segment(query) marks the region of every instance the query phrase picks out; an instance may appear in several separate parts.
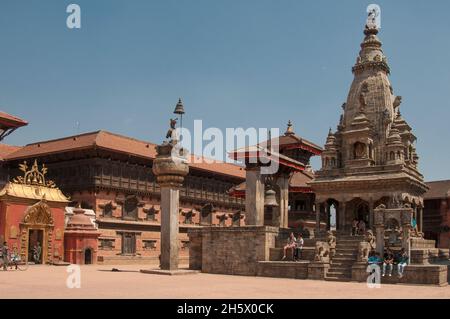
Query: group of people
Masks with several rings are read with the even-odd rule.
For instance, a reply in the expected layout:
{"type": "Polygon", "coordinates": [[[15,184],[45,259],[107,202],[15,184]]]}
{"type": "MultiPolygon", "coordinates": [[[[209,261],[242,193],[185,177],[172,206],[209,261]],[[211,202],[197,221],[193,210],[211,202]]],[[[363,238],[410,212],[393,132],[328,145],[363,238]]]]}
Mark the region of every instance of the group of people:
{"type": "Polygon", "coordinates": [[[390,248],[387,248],[384,252],[383,259],[378,252],[371,252],[368,261],[369,265],[374,264],[382,266],[382,275],[383,277],[387,275],[392,276],[394,266],[396,266],[399,278],[403,278],[404,270],[405,266],[409,263],[409,257],[405,249],[403,248],[398,252],[394,254],[390,248]]]}
{"type": "Polygon", "coordinates": [[[302,257],[302,250],[304,245],[304,241],[303,237],[301,233],[300,232],[296,238],[294,234],[294,233],[291,232],[287,241],[287,243],[284,247],[284,253],[282,259],[284,261],[287,257],[287,251],[289,250],[293,250],[293,260],[296,261],[300,260],[302,257]]]}
{"type": "Polygon", "coordinates": [[[353,236],[360,235],[364,235],[366,232],[366,224],[364,220],[362,219],[358,220],[357,218],[354,218],[352,222],[352,231],[351,235],[353,236]]]}
{"type": "MultiPolygon", "coordinates": [[[[2,263],[3,270],[7,270],[8,264],[12,268],[13,264],[17,270],[18,265],[21,261],[20,255],[17,250],[16,246],[11,253],[10,251],[7,242],[3,242],[3,244],[0,250],[0,260],[2,263]]],[[[33,247],[32,251],[32,255],[34,263],[36,264],[40,263],[41,258],[42,248],[38,241],[33,247]]]]}

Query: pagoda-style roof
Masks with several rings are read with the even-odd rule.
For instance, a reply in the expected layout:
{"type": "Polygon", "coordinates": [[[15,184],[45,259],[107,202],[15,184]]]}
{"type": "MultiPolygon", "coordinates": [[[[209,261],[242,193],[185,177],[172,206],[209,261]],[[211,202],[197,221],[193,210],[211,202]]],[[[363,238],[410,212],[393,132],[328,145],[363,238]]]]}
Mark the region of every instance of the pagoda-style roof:
{"type": "MultiPolygon", "coordinates": [[[[101,130],[93,132],[52,140],[45,141],[29,144],[8,155],[5,159],[10,161],[41,157],[49,155],[67,153],[76,151],[95,150],[103,150],[152,161],[156,156],[156,144],[101,130]]],[[[189,166],[195,170],[208,172],[209,173],[213,172],[217,174],[243,179],[245,178],[245,172],[243,167],[230,163],[222,162],[215,160],[208,160],[195,155],[191,155],[191,159],[189,166]]]]}
{"type": "MultiPolygon", "coordinates": [[[[304,171],[294,172],[289,180],[289,193],[313,193],[312,189],[309,187],[308,183],[313,180],[315,174],[311,171],[305,170],[304,171]]],[[[230,195],[237,197],[244,198],[245,196],[246,183],[244,182],[238,185],[237,185],[229,190],[230,195]]]]}
{"type": "Polygon", "coordinates": [[[15,130],[20,127],[28,125],[28,122],[25,121],[17,117],[4,112],[0,111],[0,142],[5,137],[12,133],[15,130]]]}
{"type": "Polygon", "coordinates": [[[268,163],[271,161],[278,162],[282,166],[292,169],[295,171],[301,171],[305,169],[305,164],[304,164],[284,155],[277,152],[272,151],[260,145],[253,145],[255,146],[244,147],[233,151],[229,153],[230,158],[238,161],[251,162],[261,162],[268,163]]]}

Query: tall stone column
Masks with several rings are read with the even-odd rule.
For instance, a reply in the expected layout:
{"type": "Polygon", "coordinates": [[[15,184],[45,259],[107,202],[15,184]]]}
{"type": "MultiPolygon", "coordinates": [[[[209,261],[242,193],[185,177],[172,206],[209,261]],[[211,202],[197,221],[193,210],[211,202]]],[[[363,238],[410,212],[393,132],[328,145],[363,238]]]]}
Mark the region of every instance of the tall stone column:
{"type": "Polygon", "coordinates": [[[184,178],[188,173],[189,168],[185,158],[176,155],[176,152],[172,153],[174,145],[166,142],[157,146],[157,155],[153,163],[153,173],[157,176],[157,181],[160,186],[161,192],[161,270],[178,270],[178,257],[179,245],[178,241],[179,227],[179,190],[183,184],[184,178]]]}
{"type": "Polygon", "coordinates": [[[369,229],[373,229],[374,227],[374,201],[375,200],[371,199],[369,201],[369,229]]]}
{"type": "Polygon", "coordinates": [[[258,167],[246,168],[246,196],[245,200],[246,212],[246,225],[260,226],[264,226],[264,194],[265,188],[264,179],[260,172],[260,168],[258,167]]]}
{"type": "Polygon", "coordinates": [[[423,232],[423,208],[424,207],[420,206],[418,211],[419,213],[419,224],[418,228],[419,232],[423,232]]]}
{"type": "Polygon", "coordinates": [[[342,233],[346,231],[345,227],[346,217],[346,203],[347,202],[343,201],[339,203],[339,208],[338,206],[339,212],[339,222],[338,231],[342,233]]]}

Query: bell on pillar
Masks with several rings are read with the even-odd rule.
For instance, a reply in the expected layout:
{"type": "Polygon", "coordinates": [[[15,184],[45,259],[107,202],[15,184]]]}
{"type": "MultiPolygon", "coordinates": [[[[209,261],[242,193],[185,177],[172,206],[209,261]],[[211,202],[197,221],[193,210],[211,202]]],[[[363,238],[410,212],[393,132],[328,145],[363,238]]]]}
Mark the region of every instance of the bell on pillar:
{"type": "Polygon", "coordinates": [[[276,192],[272,189],[268,189],[265,193],[265,197],[264,206],[267,207],[277,207],[279,206],[276,199],[276,192]]]}
{"type": "Polygon", "coordinates": [[[181,115],[185,113],[183,104],[182,103],[181,98],[180,98],[173,113],[176,114],[177,114],[181,115]]]}

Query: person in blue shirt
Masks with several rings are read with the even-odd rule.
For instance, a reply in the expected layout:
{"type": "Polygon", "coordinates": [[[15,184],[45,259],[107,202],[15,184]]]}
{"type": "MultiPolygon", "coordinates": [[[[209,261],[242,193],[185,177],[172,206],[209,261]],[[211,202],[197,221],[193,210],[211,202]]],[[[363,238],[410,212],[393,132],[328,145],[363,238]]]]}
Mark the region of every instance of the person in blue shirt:
{"type": "Polygon", "coordinates": [[[398,254],[396,260],[397,258],[397,270],[399,278],[401,278],[403,277],[404,269],[408,263],[409,261],[409,257],[404,248],[402,248],[400,252],[398,254]]]}

